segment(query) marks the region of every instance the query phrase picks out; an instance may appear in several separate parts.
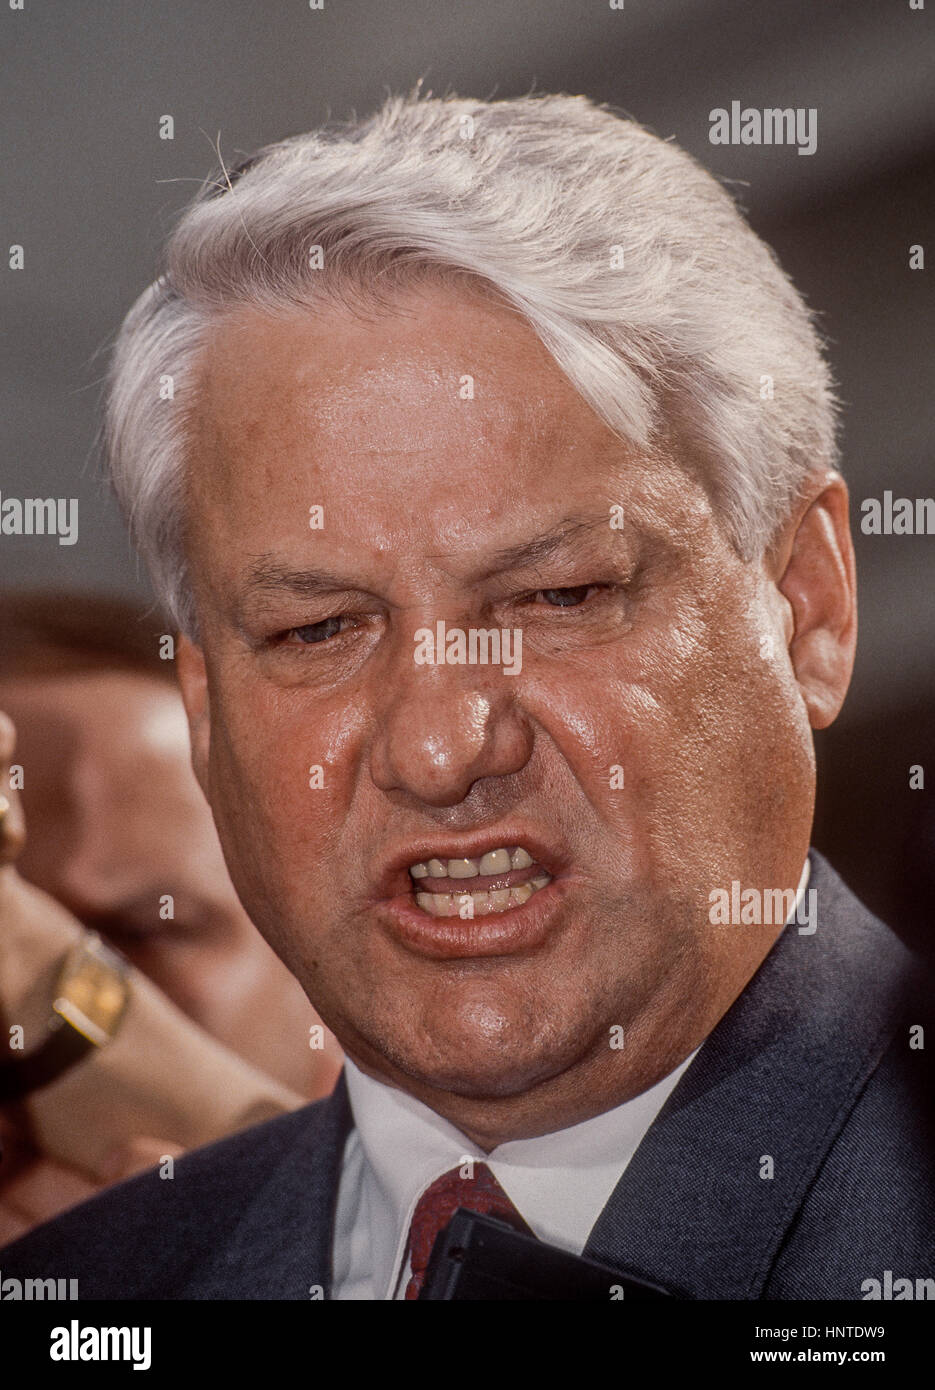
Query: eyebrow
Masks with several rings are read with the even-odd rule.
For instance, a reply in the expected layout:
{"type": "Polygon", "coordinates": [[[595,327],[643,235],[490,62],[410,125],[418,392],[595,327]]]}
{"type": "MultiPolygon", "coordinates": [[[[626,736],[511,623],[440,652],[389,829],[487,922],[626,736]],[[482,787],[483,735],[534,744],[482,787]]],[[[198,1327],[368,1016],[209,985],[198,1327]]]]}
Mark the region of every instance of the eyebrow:
{"type": "Polygon", "coordinates": [[[581,514],[568,517],[537,537],[495,551],[490,563],[475,577],[485,579],[504,572],[533,566],[562,549],[573,546],[578,541],[588,539],[599,529],[609,531],[610,511],[605,514],[581,514]]]}
{"type": "MultiPolygon", "coordinates": [[[[473,576],[475,582],[485,580],[504,572],[533,566],[550,557],[557,551],[588,539],[600,529],[609,531],[609,513],[576,515],[566,518],[541,534],[526,541],[495,550],[485,567],[473,576]]],[[[257,558],[248,569],[244,589],[245,596],[271,594],[284,591],[302,597],[315,597],[325,593],[366,591],[360,585],[348,582],[336,575],[317,569],[294,570],[279,564],[269,553],[257,558]]]]}
{"type": "Polygon", "coordinates": [[[339,577],[324,571],[313,569],[294,570],[279,564],[268,554],[258,558],[248,569],[244,589],[247,596],[256,593],[276,593],[284,590],[302,597],[311,597],[327,592],[341,592],[359,589],[357,585],[347,583],[339,577]]]}

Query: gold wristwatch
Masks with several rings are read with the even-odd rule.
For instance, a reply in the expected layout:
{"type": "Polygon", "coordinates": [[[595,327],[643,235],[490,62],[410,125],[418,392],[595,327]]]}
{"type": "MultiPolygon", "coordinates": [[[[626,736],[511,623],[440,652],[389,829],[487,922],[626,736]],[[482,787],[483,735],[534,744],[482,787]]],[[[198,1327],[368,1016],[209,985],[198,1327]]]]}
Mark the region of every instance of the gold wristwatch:
{"type": "Polygon", "coordinates": [[[47,1038],[36,1048],[18,1057],[12,1055],[0,1061],[0,1103],[14,1101],[50,1084],[89,1053],[107,1045],[117,1033],[131,995],[130,964],[117,952],[105,944],[97,933],[89,932],[68,953],[57,982],[47,1038]]]}

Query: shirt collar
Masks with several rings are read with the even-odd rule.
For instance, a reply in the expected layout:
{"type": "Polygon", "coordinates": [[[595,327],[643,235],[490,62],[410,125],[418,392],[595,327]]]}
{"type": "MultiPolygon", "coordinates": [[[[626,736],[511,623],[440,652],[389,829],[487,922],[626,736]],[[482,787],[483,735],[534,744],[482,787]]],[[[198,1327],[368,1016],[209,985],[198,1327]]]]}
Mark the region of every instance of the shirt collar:
{"type": "Polygon", "coordinates": [[[372,1197],[367,1203],[374,1288],[378,1297],[392,1296],[406,1252],[409,1228],[417,1201],[428,1186],[444,1173],[471,1160],[485,1162],[537,1237],[578,1254],[626,1167],[665,1100],[697,1053],[693,1053],[663,1080],[630,1101],[576,1125],[540,1137],[506,1142],[484,1156],[460,1131],[415,1098],[366,1075],[348,1058],[345,1064],[348,1093],[364,1161],[364,1178],[372,1197]]]}

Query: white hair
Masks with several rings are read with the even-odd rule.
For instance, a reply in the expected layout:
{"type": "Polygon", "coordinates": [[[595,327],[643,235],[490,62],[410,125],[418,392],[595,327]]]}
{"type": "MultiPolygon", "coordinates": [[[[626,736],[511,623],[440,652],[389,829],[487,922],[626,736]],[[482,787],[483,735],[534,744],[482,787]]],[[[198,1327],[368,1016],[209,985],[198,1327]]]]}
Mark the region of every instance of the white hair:
{"type": "Polygon", "coordinates": [[[621,438],[647,450],[670,438],[699,464],[735,549],[747,561],[761,556],[814,470],[836,464],[835,405],[828,367],[810,313],[768,247],[751,230],[725,189],[687,154],[637,124],[580,96],[544,95],[492,102],[413,96],[390,98],[372,118],[283,140],[203,185],[169,240],[166,271],[136,302],[121,328],[111,366],[103,430],[105,465],[160,599],[184,632],[197,633],[184,547],[184,474],[188,413],[197,407],[196,364],[208,324],[242,305],[271,309],[322,304],[323,297],[382,300],[416,277],[471,278],[521,313],[584,399],[621,438]],[[321,247],[322,269],[309,268],[313,247],[321,247]]]}

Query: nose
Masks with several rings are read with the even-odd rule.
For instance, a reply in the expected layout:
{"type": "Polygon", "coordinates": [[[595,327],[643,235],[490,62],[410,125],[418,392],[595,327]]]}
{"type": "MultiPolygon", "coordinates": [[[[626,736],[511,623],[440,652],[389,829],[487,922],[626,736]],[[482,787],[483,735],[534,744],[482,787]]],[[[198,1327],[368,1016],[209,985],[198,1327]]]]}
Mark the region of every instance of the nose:
{"type": "Polygon", "coordinates": [[[515,680],[498,668],[443,665],[419,667],[402,655],[381,705],[376,736],[371,746],[371,775],[376,786],[386,792],[404,793],[424,804],[439,807],[453,806],[464,800],[475,783],[484,778],[502,778],[522,770],[532,753],[532,730],[519,705],[515,680]]]}

